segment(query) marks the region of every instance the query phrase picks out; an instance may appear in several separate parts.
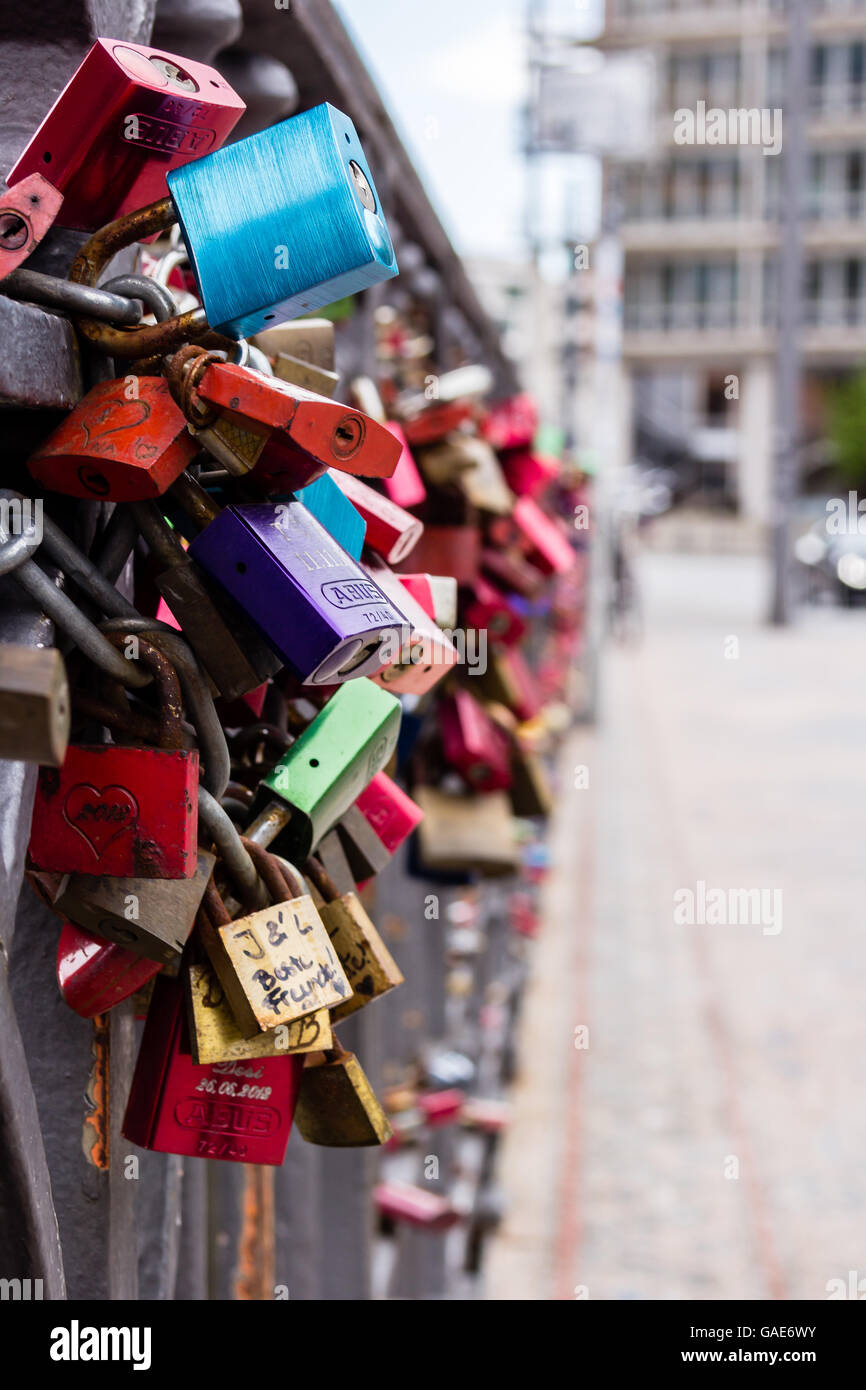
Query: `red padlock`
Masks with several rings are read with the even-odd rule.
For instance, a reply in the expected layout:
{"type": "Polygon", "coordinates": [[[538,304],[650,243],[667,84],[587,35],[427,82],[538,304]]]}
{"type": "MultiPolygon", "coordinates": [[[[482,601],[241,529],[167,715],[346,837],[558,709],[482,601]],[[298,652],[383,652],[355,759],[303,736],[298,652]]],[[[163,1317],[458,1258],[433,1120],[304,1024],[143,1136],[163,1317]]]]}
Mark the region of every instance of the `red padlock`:
{"type": "MultiPolygon", "coordinates": [[[[121,877],[192,878],[197,869],[198,783],[198,751],[181,749],[182,736],[180,687],[172,665],[150,643],[138,638],[139,657],[152,672],[161,698],[161,748],[128,747],[112,744],[69,747],[61,768],[39,768],[29,848],[31,859],[39,869],[121,877]]],[[[110,639],[122,648],[124,638],[118,633],[110,639]]]]}
{"type": "Polygon", "coordinates": [[[480,567],[488,577],[505,588],[517,593],[524,597],[532,598],[538,595],[545,583],[545,576],[536,566],[517,553],[487,547],[481,552],[480,567]]]}
{"type": "Polygon", "coordinates": [[[480,576],[476,583],[473,594],[465,607],[465,621],[468,626],[487,630],[491,643],[504,646],[513,646],[521,641],[526,631],[526,624],[499,589],[480,576]]]}
{"type": "Polygon", "coordinates": [[[478,574],[481,556],[481,530],[475,525],[446,526],[425,524],[424,531],[409,560],[403,562],[404,567],[411,567],[411,572],[419,571],[453,576],[459,584],[473,584],[478,574]]]}
{"type": "Polygon", "coordinates": [[[413,457],[402,428],[396,422],[388,421],[385,426],[401,446],[401,454],[393,474],[383,480],[385,491],[390,500],[402,508],[409,508],[422,504],[426,499],[427,494],[423,480],[413,457]]]}
{"type": "Polygon", "coordinates": [[[65,923],[61,931],[57,952],[57,981],[60,992],[67,1005],[82,1017],[89,1018],[107,1011],[139,990],[162,970],[162,963],[142,956],[103,938],[94,936],[73,924],[65,923]]]}
{"type": "Polygon", "coordinates": [[[423,811],[390,777],[381,772],[376,774],[354,803],[392,856],[423,819],[423,811]]]}
{"type": "Polygon", "coordinates": [[[496,450],[516,449],[529,449],[538,425],[538,411],[533,397],[523,393],[498,403],[491,408],[482,424],[482,434],[496,450]]]}
{"type": "Polygon", "coordinates": [[[140,1147],[164,1153],[248,1163],[280,1166],[284,1159],[304,1066],[303,1054],[198,1065],[191,1059],[181,982],[161,974],[155,983],[122,1128],[124,1137],[140,1147]]]}
{"type": "Polygon", "coordinates": [[[525,496],[519,498],[513,509],[513,519],[522,533],[530,561],[546,574],[565,573],[575,565],[575,551],[555,521],[543,512],[533,498],[525,496]]]}
{"type": "Polygon", "coordinates": [[[556,458],[528,450],[519,449],[507,451],[500,460],[507,482],[512,491],[519,496],[534,496],[548,486],[557,475],[560,467],[559,462],[556,458]]]}
{"type": "Polygon", "coordinates": [[[389,564],[395,564],[404,559],[413,549],[423,533],[423,523],[394,502],[352,475],[335,471],[331,475],[334,481],[365,522],[366,528],[364,544],[389,564]]]}
{"type": "Polygon", "coordinates": [[[132,376],[101,383],[92,388],[28,460],[28,469],[35,479],[54,491],[81,498],[99,498],[116,502],[147,500],[161,495],[181,474],[200,449],[188,429],[186,419],[174,401],[164,377],[132,376]]]}
{"type": "Polygon", "coordinates": [[[510,744],[507,736],[486,713],[482,705],[466,690],[459,689],[441,701],[437,710],[444,754],[447,761],[463,778],[469,787],[477,791],[490,792],[508,788],[511,784],[510,744]]]}
{"type": "Polygon", "coordinates": [[[458,662],[458,652],[449,638],[435,623],[402,585],[398,576],[381,562],[375,563],[372,556],[366,567],[373,580],[398,608],[407,620],[401,634],[400,650],[389,654],[388,662],[370,678],[375,682],[391,692],[424,695],[458,662]]]}
{"type": "Polygon", "coordinates": [[[220,147],[246,108],[242,100],[218,71],[204,64],[143,45],[99,37],[56,100],[7,177],[10,186],[38,171],[64,196],[58,225],[91,231],[167,195],[166,172],[220,147]]]}
{"type": "Polygon", "coordinates": [[[376,1186],[373,1191],[373,1200],[381,1215],[392,1221],[401,1222],[430,1231],[441,1231],[448,1230],[462,1219],[461,1214],[449,1198],[407,1183],[399,1182],[385,1182],[376,1186]]]}
{"type": "Polygon", "coordinates": [[[438,441],[448,434],[475,420],[478,412],[475,404],[467,400],[457,400],[432,405],[414,418],[403,422],[403,431],[407,440],[411,446],[420,446],[438,441]]]}

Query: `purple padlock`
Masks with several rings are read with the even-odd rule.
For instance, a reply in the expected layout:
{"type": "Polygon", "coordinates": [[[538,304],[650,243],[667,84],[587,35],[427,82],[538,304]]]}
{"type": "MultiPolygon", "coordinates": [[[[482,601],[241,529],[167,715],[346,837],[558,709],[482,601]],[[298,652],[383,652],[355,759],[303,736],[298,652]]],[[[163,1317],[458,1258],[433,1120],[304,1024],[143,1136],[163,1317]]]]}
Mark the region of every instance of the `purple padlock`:
{"type": "Polygon", "coordinates": [[[408,626],[406,617],[299,500],[245,504],[225,508],[190,544],[189,555],[237,602],[290,670],[302,683],[332,685],[351,678],[372,675],[398,653],[408,626]]]}

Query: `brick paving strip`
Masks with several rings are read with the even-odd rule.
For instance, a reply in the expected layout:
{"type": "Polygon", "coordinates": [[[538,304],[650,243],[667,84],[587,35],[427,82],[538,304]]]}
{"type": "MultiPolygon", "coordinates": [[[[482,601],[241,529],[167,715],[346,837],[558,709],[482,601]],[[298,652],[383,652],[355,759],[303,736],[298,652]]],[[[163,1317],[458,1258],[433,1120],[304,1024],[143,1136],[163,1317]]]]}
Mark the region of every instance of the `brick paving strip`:
{"type": "Polygon", "coordinates": [[[544,934],[539,938],[523,1024],[515,1122],[504,1149],[501,1174],[511,1211],[489,1253],[488,1298],[559,1299],[826,1298],[828,1280],[866,1277],[866,1055],[862,995],[866,937],[866,612],[814,609],[781,633],[763,625],[764,574],[752,557],[652,555],[643,557],[647,633],[640,645],[608,647],[600,726],[574,732],[563,755],[544,934]],[[754,923],[683,925],[674,920],[675,893],[699,883],[726,891],[756,889],[781,890],[781,931],[768,916],[754,923]],[[576,764],[589,767],[589,788],[574,788],[576,764]],[[575,1048],[575,1028],[589,1026],[589,1048],[575,1048]]]}

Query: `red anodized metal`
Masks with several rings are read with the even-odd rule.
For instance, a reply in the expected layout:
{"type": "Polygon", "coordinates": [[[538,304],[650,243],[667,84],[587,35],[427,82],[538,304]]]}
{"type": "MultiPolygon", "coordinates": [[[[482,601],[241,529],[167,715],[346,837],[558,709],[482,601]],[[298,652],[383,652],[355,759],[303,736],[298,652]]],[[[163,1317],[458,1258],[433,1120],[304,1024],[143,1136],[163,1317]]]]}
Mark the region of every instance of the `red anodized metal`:
{"type": "Polygon", "coordinates": [[[135,394],[130,398],[130,378],[111,380],[93,387],[28,460],[28,468],[33,477],[48,488],[74,497],[107,499],[115,502],[148,500],[163,494],[194,458],[199,447],[186,427],[186,419],[172,398],[167,382],[161,377],[134,376],[135,394]]]}
{"type": "Polygon", "coordinates": [[[181,982],[161,974],[154,988],[122,1128],[124,1137],[143,1148],[179,1155],[278,1166],[284,1159],[304,1066],[304,1055],[271,1057],[201,1065],[194,1064],[189,1047],[181,982]]]}
{"type": "Polygon", "coordinates": [[[332,477],[366,523],[365,544],[389,564],[395,564],[404,559],[416,545],[424,530],[423,523],[403,508],[360,480],[346,473],[335,471],[332,477]]]}
{"type": "Polygon", "coordinates": [[[70,746],[60,769],[40,767],[37,782],[29,851],[37,868],[97,875],[187,878],[195,875],[197,863],[197,832],[198,752],[102,745],[70,746]]]}
{"type": "Polygon", "coordinates": [[[560,465],[556,458],[528,450],[519,449],[506,452],[500,460],[507,482],[512,491],[519,496],[534,496],[541,491],[558,475],[560,465]]]}
{"type": "Polygon", "coordinates": [[[441,702],[438,711],[439,724],[446,761],[462,776],[468,785],[477,791],[488,792],[505,789],[512,784],[509,739],[487,714],[479,702],[466,690],[459,689],[441,702]]]}
{"type": "Polygon", "coordinates": [[[403,508],[418,506],[426,500],[426,487],[411,452],[404,432],[400,425],[393,421],[387,421],[385,427],[401,445],[401,452],[396,469],[392,475],[384,480],[385,492],[392,502],[403,508]]]}
{"type": "Polygon", "coordinates": [[[533,398],[524,393],[499,402],[490,409],[482,424],[482,434],[495,449],[500,450],[517,448],[524,449],[531,445],[538,423],[538,412],[533,398]]]}
{"type": "Polygon", "coordinates": [[[107,1011],[136,992],[162,969],[161,963],[143,957],[113,942],[94,936],[73,924],[65,923],[58,942],[56,966],[58,986],[65,1003],[82,1017],[88,1018],[107,1011]]]}
{"type": "Polygon", "coordinates": [[[411,446],[425,445],[438,441],[451,432],[460,428],[463,424],[475,420],[478,408],[469,400],[458,400],[434,404],[413,419],[403,422],[403,431],[406,439],[411,446]]]}
{"type": "Polygon", "coordinates": [[[523,535],[530,561],[546,574],[565,573],[575,565],[575,551],[555,521],[543,512],[533,498],[524,495],[516,503],[513,510],[513,519],[523,535]]]}
{"type": "Polygon", "coordinates": [[[167,196],[166,172],[221,147],[245,109],[245,104],[219,72],[205,64],[148,46],[102,37],[96,41],[43,120],[7,178],[11,186],[35,172],[45,176],[64,197],[57,224],[92,232],[121,216],[167,196]]]}
{"type": "Polygon", "coordinates": [[[62,195],[39,173],[34,173],[7,190],[0,190],[0,281],[27,259],[56,219],[63,201],[62,195]]]}
{"type": "Polygon", "coordinates": [[[344,404],[275,377],[266,377],[235,364],[213,363],[205,369],[196,387],[202,400],[220,408],[229,421],[268,438],[250,476],[250,482],[277,492],[282,485],[291,490],[307,485],[325,472],[328,467],[363,477],[388,477],[395,471],[402,450],[399,443],[384,425],[344,404]]]}
{"type": "Polygon", "coordinates": [[[423,818],[423,812],[411,798],[386,773],[377,773],[359,796],[355,803],[391,855],[406,840],[423,818]]]}

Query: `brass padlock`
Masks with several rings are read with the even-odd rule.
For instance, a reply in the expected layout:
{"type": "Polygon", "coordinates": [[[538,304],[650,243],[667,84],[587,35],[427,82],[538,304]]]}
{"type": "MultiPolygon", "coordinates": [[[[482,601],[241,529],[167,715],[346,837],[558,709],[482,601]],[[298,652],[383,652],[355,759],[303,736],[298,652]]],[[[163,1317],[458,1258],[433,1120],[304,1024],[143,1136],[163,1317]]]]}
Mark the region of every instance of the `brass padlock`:
{"type": "Polygon", "coordinates": [[[331,1010],[332,1019],[337,1022],[404,982],[404,977],[356,893],[350,892],[341,894],[320,863],[311,858],[305,864],[304,871],[325,902],[318,910],[353,991],[352,996],[331,1010]]]}
{"type": "Polygon", "coordinates": [[[335,1047],[327,1052],[308,1054],[302,1077],[294,1118],[296,1128],[308,1143],[332,1147],[359,1147],[385,1144],[394,1135],[388,1119],[355,1055],[345,1050],[335,1037],[335,1047]]]}
{"type": "Polygon", "coordinates": [[[332,1043],[330,1016],[326,1009],[319,1010],[251,1038],[245,1038],[238,1027],[221,984],[209,964],[190,962],[185,979],[188,1010],[189,1035],[193,1062],[202,1065],[247,1059],[302,1053],[330,1047],[332,1043]]]}
{"type": "Polygon", "coordinates": [[[241,839],[273,900],[273,905],[233,921],[213,884],[209,885],[197,921],[199,937],[220,980],[241,1033],[249,1038],[318,1009],[333,1007],[349,997],[352,990],[311,897],[304,893],[300,880],[291,888],[274,856],[248,840],[241,839]]]}
{"type": "Polygon", "coordinates": [[[135,877],[99,877],[77,873],[64,875],[51,905],[62,916],[82,928],[150,959],[165,963],[178,959],[190,934],[215,862],[211,853],[199,849],[195,875],[189,879],[150,879],[135,877]]]}
{"type": "Polygon", "coordinates": [[[0,758],[25,761],[58,767],[62,764],[67,748],[70,724],[70,699],[63,658],[58,650],[27,647],[3,643],[0,647],[0,758]]]}
{"type": "Polygon", "coordinates": [[[509,790],[513,811],[516,816],[525,817],[549,816],[553,808],[553,797],[546,769],[539,755],[523,741],[518,733],[511,745],[511,769],[512,781],[509,790]]]}
{"type": "Polygon", "coordinates": [[[491,876],[513,873],[519,869],[520,857],[508,793],[501,791],[472,795],[452,795],[434,787],[420,786],[413,789],[413,798],[425,815],[417,830],[418,855],[421,866],[432,871],[476,871],[491,876]]]}

